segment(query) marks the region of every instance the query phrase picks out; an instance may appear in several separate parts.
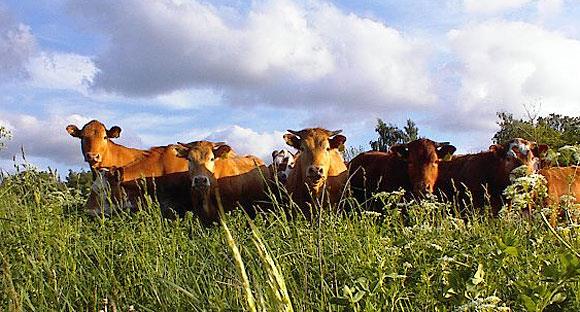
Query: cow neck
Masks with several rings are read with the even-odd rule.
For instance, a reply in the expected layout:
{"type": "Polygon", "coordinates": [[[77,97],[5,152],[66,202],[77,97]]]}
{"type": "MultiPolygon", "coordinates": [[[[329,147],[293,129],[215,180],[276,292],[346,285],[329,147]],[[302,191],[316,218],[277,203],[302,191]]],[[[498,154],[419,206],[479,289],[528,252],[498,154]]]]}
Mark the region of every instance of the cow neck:
{"type": "Polygon", "coordinates": [[[144,156],[145,151],[140,149],[126,147],[122,145],[116,143],[112,141],[109,141],[107,150],[107,154],[102,163],[101,167],[105,168],[109,168],[114,166],[119,167],[125,166],[144,156]]]}
{"type": "Polygon", "coordinates": [[[330,157],[331,157],[327,181],[330,177],[338,176],[345,171],[349,170],[348,169],[344,163],[344,160],[340,154],[337,150],[332,150],[330,157]]]}
{"type": "Polygon", "coordinates": [[[209,192],[203,194],[195,190],[191,190],[192,204],[194,211],[203,211],[203,215],[210,216],[214,213],[212,212],[218,207],[214,203],[212,199],[214,194],[210,188],[209,192]]]}

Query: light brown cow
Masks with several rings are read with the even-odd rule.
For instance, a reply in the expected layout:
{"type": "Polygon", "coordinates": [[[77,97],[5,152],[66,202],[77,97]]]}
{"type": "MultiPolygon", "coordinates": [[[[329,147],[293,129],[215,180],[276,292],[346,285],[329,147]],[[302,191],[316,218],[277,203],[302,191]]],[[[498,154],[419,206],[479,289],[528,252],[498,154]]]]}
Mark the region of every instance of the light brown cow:
{"type": "Polygon", "coordinates": [[[118,138],[121,132],[121,128],[117,126],[113,126],[108,131],[103,124],[96,120],[92,120],[80,129],[75,125],[67,125],[66,130],[72,136],[81,139],[81,148],[84,159],[90,166],[93,173],[98,169],[124,166],[143,156],[143,150],[133,148],[129,148],[115,143],[110,139],[118,138]]]}
{"type": "Polygon", "coordinates": [[[561,196],[566,195],[574,196],[576,204],[580,204],[580,167],[576,166],[572,166],[568,167],[554,167],[542,169],[538,173],[546,178],[548,190],[548,204],[556,204],[560,203],[561,196]]]}
{"type": "Polygon", "coordinates": [[[87,210],[92,214],[99,214],[103,211],[109,209],[108,204],[103,197],[103,189],[110,189],[112,200],[118,203],[123,203],[135,209],[143,198],[144,193],[156,196],[163,210],[172,209],[183,215],[186,209],[182,203],[187,201],[188,189],[183,186],[188,184],[187,173],[188,164],[186,160],[177,157],[176,145],[167,145],[169,146],[154,147],[144,153],[143,157],[125,166],[111,169],[105,173],[105,182],[101,176],[96,182],[87,204],[87,210]],[[144,180],[144,184],[139,182],[144,180]]]}
{"type": "Polygon", "coordinates": [[[305,204],[309,202],[322,200],[324,203],[328,199],[332,203],[338,203],[343,193],[348,176],[348,172],[342,156],[338,148],[345,143],[346,137],[339,134],[343,130],[331,131],[320,128],[308,128],[298,131],[288,130],[289,134],[285,134],[283,137],[288,145],[300,150],[300,155],[296,161],[295,167],[291,172],[286,185],[288,191],[291,195],[293,200],[298,204],[307,218],[310,218],[310,209],[305,204]],[[328,198],[320,198],[323,193],[327,194],[328,198]]]}
{"type": "Polygon", "coordinates": [[[258,201],[266,199],[267,179],[270,175],[269,171],[262,160],[254,156],[239,156],[232,152],[231,147],[223,143],[214,143],[206,141],[194,141],[177,147],[178,156],[188,160],[188,168],[191,185],[190,191],[193,208],[199,215],[204,224],[211,224],[219,219],[219,212],[216,197],[216,189],[219,189],[220,199],[225,211],[233,210],[236,206],[241,205],[251,216],[255,213],[252,206],[258,201]]]}

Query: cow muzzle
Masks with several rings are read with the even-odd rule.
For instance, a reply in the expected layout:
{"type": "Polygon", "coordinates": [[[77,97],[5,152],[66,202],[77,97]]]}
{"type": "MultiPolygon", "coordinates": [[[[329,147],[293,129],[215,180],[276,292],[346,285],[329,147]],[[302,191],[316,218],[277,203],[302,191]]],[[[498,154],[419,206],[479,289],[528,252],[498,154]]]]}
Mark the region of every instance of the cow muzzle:
{"type": "Polygon", "coordinates": [[[85,160],[93,167],[94,167],[102,161],[101,156],[99,153],[90,153],[90,152],[85,154],[85,160]]]}
{"type": "Polygon", "coordinates": [[[416,195],[420,195],[421,196],[431,194],[433,193],[433,186],[427,183],[419,183],[414,186],[413,190],[416,195]]]}
{"type": "Polygon", "coordinates": [[[321,184],[324,180],[324,172],[323,168],[316,166],[313,165],[308,167],[306,177],[308,182],[313,186],[321,184]]]}
{"type": "Polygon", "coordinates": [[[193,177],[192,183],[192,187],[195,189],[200,190],[207,190],[210,186],[210,180],[207,176],[199,175],[201,176],[197,176],[193,177]]]}
{"type": "Polygon", "coordinates": [[[277,174],[278,180],[282,183],[286,183],[288,178],[287,174],[284,172],[278,172],[277,174]]]}

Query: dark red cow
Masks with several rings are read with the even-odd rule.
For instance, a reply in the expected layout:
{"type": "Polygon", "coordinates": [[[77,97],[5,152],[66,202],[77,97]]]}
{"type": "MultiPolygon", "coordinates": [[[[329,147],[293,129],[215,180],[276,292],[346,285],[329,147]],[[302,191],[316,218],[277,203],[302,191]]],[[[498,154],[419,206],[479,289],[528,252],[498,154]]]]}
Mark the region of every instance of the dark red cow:
{"type": "Polygon", "coordinates": [[[503,203],[503,192],[510,183],[510,174],[513,169],[523,165],[527,165],[531,173],[538,167],[538,156],[542,150],[547,149],[547,145],[539,145],[533,142],[517,138],[505,144],[499,144],[491,145],[488,151],[472,154],[456,156],[450,161],[441,163],[439,167],[439,176],[437,181],[436,190],[444,199],[453,200],[464,213],[466,208],[472,205],[477,210],[490,203],[492,214],[497,215],[503,203]]]}
{"type": "Polygon", "coordinates": [[[401,188],[418,195],[433,192],[438,173],[439,164],[444,159],[451,156],[455,152],[456,148],[448,143],[440,143],[427,139],[419,139],[406,144],[394,145],[389,152],[371,151],[360,154],[350,162],[349,171],[351,178],[350,184],[353,195],[359,202],[369,199],[372,193],[384,191],[395,191],[401,188]]]}

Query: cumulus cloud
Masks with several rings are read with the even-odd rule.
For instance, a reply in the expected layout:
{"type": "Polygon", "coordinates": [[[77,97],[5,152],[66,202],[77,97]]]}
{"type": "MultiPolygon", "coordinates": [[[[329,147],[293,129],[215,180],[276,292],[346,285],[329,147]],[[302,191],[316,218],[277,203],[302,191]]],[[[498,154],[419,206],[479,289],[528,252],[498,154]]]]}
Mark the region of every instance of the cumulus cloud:
{"type": "Polygon", "coordinates": [[[448,35],[449,44],[456,61],[454,68],[459,87],[456,103],[448,108],[455,115],[454,122],[463,127],[486,129],[494,129],[495,111],[506,111],[524,115],[526,106],[540,106],[540,114],[557,113],[577,116],[579,114],[580,90],[574,78],[580,70],[580,41],[566,37],[556,32],[551,32],[531,24],[519,22],[494,21],[464,27],[463,29],[450,31],[448,35]]]}
{"type": "Polygon", "coordinates": [[[160,0],[144,2],[136,1],[108,1],[70,1],[70,8],[97,31],[105,33],[109,43],[108,50],[94,59],[100,71],[95,78],[95,88],[131,96],[157,96],[189,88],[214,88],[223,91],[223,99],[235,105],[252,105],[258,104],[339,107],[353,111],[355,106],[386,110],[401,107],[422,107],[432,104],[436,98],[432,91],[427,65],[428,47],[405,37],[402,33],[379,22],[352,14],[346,14],[330,4],[316,1],[300,4],[285,0],[274,0],[254,3],[247,13],[232,14],[232,8],[219,7],[196,1],[187,2],[160,0]]]}
{"type": "Polygon", "coordinates": [[[9,13],[0,5],[0,82],[12,81],[17,79],[21,79],[27,76],[26,68],[25,67],[28,60],[34,53],[36,46],[36,42],[29,27],[23,24],[15,22],[9,13]]]}
{"type": "Polygon", "coordinates": [[[498,13],[504,11],[521,7],[532,1],[530,0],[465,0],[464,3],[465,8],[468,13],[474,13],[491,14],[498,13]]]}
{"type": "MultiPolygon", "coordinates": [[[[26,114],[12,114],[4,112],[0,121],[0,125],[4,126],[10,130],[13,138],[7,142],[6,149],[0,151],[0,158],[5,159],[12,159],[13,155],[19,155],[22,147],[26,156],[43,157],[41,158],[49,159],[55,163],[73,166],[83,165],[83,158],[81,154],[79,139],[71,137],[64,128],[69,124],[75,124],[80,128],[91,119],[77,114],[65,116],[52,115],[42,119],[26,114]]],[[[136,146],[140,145],[140,139],[124,132],[116,142],[130,146],[136,146]]]]}
{"type": "Polygon", "coordinates": [[[222,129],[216,130],[207,136],[206,140],[217,142],[223,141],[230,145],[239,155],[251,154],[259,157],[267,163],[271,163],[271,154],[273,150],[280,149],[289,149],[282,138],[285,132],[276,131],[270,132],[257,132],[251,129],[235,125],[222,129]]]}
{"type": "Polygon", "coordinates": [[[31,57],[26,67],[30,77],[29,83],[34,87],[54,89],[65,89],[78,91],[83,93],[87,93],[88,88],[93,81],[94,76],[98,71],[95,65],[89,57],[67,53],[52,53],[42,52],[37,55],[31,57]]]}
{"type": "Polygon", "coordinates": [[[67,89],[86,93],[87,89],[96,73],[97,69],[89,57],[75,54],[44,51],[37,45],[35,36],[29,26],[15,21],[7,10],[0,6],[0,82],[25,82],[34,87],[53,89],[67,89]]]}

